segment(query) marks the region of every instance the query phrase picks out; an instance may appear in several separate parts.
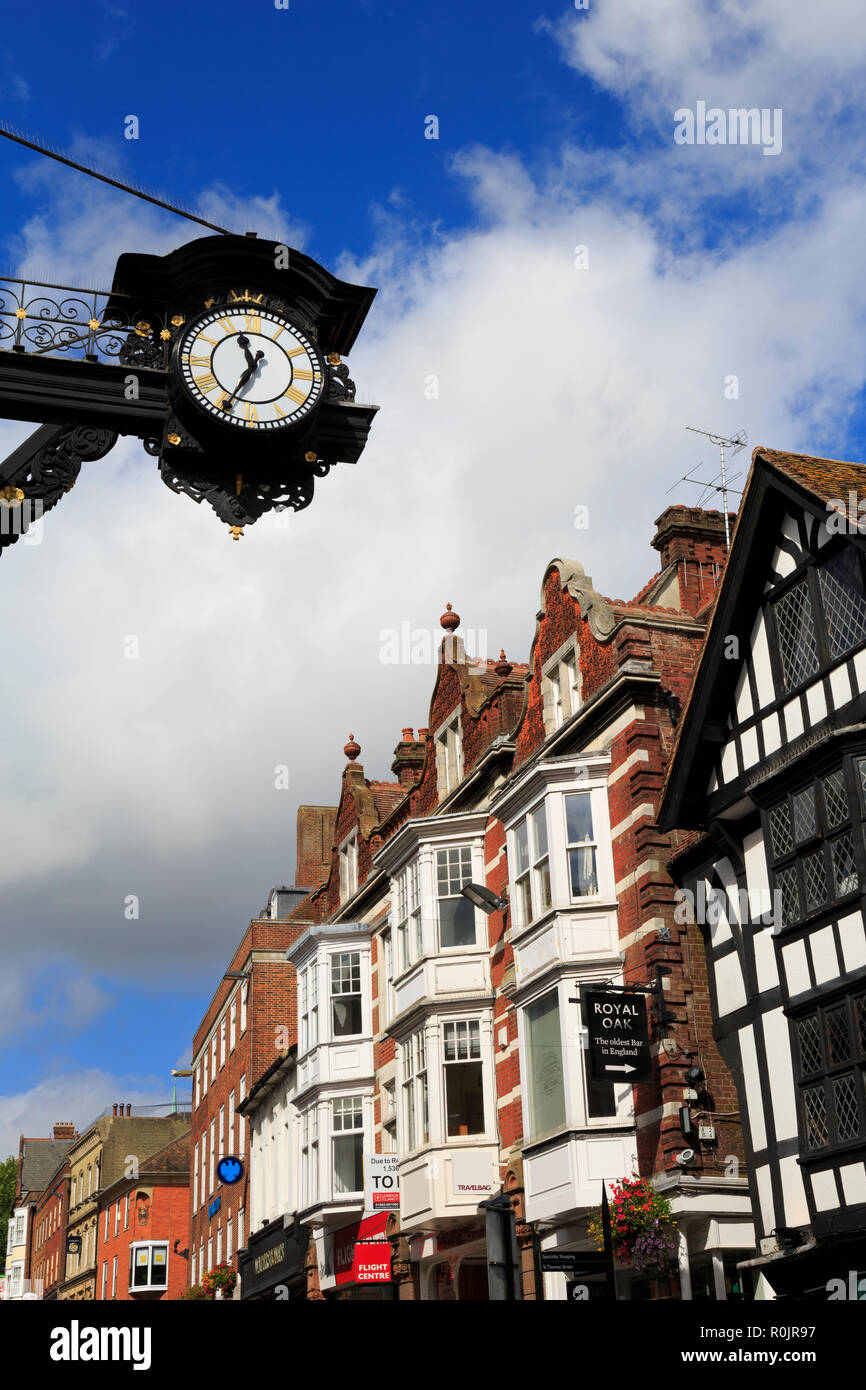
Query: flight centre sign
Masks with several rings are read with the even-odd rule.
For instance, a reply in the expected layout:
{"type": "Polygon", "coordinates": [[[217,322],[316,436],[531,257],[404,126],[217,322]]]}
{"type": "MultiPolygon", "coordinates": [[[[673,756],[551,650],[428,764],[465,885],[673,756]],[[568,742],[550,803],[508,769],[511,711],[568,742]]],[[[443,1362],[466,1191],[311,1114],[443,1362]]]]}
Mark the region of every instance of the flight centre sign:
{"type": "Polygon", "coordinates": [[[584,995],[590,1073],[594,1082],[624,1082],[640,1085],[653,1077],[645,996],[640,994],[625,992],[592,991],[584,995]]]}

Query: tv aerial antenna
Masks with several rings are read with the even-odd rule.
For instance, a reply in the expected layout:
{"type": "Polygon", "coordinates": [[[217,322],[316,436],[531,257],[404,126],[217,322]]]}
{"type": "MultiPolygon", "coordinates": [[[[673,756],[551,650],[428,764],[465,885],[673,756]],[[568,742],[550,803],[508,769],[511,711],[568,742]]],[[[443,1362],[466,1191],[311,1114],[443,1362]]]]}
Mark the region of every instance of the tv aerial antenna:
{"type": "MultiPolygon", "coordinates": [[[[701,435],[717,446],[720,451],[720,481],[717,485],[714,480],[708,483],[687,474],[678,481],[694,483],[704,488],[705,492],[702,496],[711,491],[721,492],[725,526],[726,550],[730,548],[730,527],[728,505],[729,483],[734,479],[729,479],[727,473],[727,462],[744,448],[749,440],[745,430],[741,428],[733,437],[725,437],[715,433],[687,426],[687,430],[701,435]]],[[[732,478],[740,477],[739,473],[732,478]]]]}

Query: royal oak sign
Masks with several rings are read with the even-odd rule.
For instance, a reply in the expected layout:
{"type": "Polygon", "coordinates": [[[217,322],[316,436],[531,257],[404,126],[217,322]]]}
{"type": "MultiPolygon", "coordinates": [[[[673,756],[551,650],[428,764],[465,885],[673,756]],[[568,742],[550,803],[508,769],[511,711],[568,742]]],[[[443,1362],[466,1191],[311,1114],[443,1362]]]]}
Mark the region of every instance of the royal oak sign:
{"type": "Polygon", "coordinates": [[[584,993],[585,1017],[590,1072],[594,1082],[625,1082],[639,1084],[649,1081],[653,1075],[645,998],[640,993],[593,991],[584,993]]]}

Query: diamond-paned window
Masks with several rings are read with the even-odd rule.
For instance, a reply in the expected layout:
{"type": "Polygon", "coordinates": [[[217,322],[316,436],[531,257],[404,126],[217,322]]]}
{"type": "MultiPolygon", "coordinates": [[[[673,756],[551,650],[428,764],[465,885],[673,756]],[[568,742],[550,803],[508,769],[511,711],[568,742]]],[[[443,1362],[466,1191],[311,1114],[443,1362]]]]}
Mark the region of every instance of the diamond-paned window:
{"type": "Polygon", "coordinates": [[[801,915],[799,885],[795,868],[777,871],[776,878],[777,886],[781,894],[782,916],[785,926],[800,920],[801,915]]]}
{"type": "Polygon", "coordinates": [[[866,994],[860,992],[814,1008],[810,1014],[794,1021],[797,1044],[797,1081],[800,1093],[801,1154],[805,1159],[809,1152],[827,1147],[835,1148],[862,1141],[866,1128],[866,994]]]}
{"type": "Polygon", "coordinates": [[[846,1007],[844,1005],[827,1011],[825,1015],[829,1054],[831,1063],[847,1062],[851,1056],[851,1040],[846,1007]]]}
{"type": "Polygon", "coordinates": [[[817,1022],[813,1015],[797,1022],[797,1031],[802,1071],[804,1075],[813,1074],[819,1072],[823,1069],[823,1060],[820,1037],[817,1022]]]}
{"type": "Polygon", "coordinates": [[[843,771],[839,769],[824,779],[823,785],[828,827],[833,830],[849,820],[848,800],[844,782],[843,771]]]}
{"type": "Polygon", "coordinates": [[[803,866],[807,908],[811,910],[822,905],[827,900],[827,886],[824,853],[823,848],[803,858],[803,866]]]}
{"type": "MultiPolygon", "coordinates": [[[[769,820],[774,854],[776,858],[782,858],[790,852],[794,844],[791,827],[791,819],[787,801],[769,811],[769,820]]],[[[866,793],[866,775],[864,775],[864,793],[866,793]]],[[[864,774],[866,774],[866,759],[864,759],[864,774]]]]}
{"type": "Polygon", "coordinates": [[[805,1135],[806,1147],[811,1148],[821,1147],[827,1144],[829,1139],[827,1123],[826,1103],[824,1096],[823,1087],[816,1087],[803,1091],[804,1116],[806,1131],[805,1135]]]}
{"type": "Polygon", "coordinates": [[[819,669],[817,642],[811,600],[806,578],[792,587],[775,605],[775,615],[786,688],[790,690],[799,685],[819,669]]]}
{"type": "Polygon", "coordinates": [[[838,657],[866,640],[866,603],[860,558],[853,546],[847,546],[831,559],[818,567],[817,572],[826,618],[828,643],[833,657],[838,657]]]}
{"type": "Polygon", "coordinates": [[[847,769],[847,760],[805,787],[786,795],[765,811],[765,845],[774,889],[780,893],[783,925],[790,926],[820,911],[829,909],[860,890],[863,873],[863,840],[866,811],[866,757],[853,759],[857,767],[852,769],[865,787],[863,801],[851,799],[851,774],[847,769]]]}
{"type": "Polygon", "coordinates": [[[809,787],[804,790],[795,794],[792,798],[793,824],[794,838],[797,843],[803,843],[813,838],[816,834],[817,824],[814,789],[809,787]]]}
{"type": "Polygon", "coordinates": [[[837,1136],[840,1143],[858,1137],[861,1129],[861,1116],[857,1098],[856,1082],[853,1075],[849,1074],[833,1081],[833,1098],[836,1120],[837,1136]]]}
{"type": "Polygon", "coordinates": [[[853,841],[850,834],[843,834],[831,843],[835,892],[837,898],[856,890],[859,885],[858,873],[855,865],[853,841]]]}

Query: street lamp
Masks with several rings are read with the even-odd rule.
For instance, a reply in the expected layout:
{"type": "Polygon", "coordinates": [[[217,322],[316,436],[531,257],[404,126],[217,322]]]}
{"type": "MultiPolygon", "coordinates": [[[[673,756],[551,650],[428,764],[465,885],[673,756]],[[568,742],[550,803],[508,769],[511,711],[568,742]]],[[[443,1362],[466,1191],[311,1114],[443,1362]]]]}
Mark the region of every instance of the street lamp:
{"type": "Polygon", "coordinates": [[[498,895],[485,886],[469,882],[461,890],[461,895],[468,899],[475,906],[479,908],[488,915],[495,911],[503,910],[507,904],[507,897],[498,895]]]}

